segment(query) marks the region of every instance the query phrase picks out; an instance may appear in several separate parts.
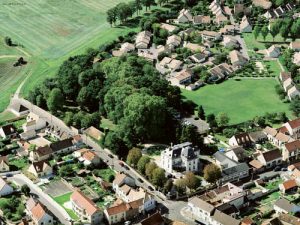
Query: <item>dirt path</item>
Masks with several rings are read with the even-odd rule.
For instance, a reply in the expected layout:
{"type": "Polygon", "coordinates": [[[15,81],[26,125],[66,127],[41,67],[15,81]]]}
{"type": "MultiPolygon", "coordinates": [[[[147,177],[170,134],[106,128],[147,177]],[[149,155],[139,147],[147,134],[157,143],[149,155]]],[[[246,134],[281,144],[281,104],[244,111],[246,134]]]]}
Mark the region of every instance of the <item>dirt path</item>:
{"type": "Polygon", "coordinates": [[[5,58],[17,58],[21,56],[16,55],[0,55],[0,59],[5,58]]]}
{"type": "Polygon", "coordinates": [[[32,56],[27,52],[21,48],[20,47],[16,47],[16,49],[17,49],[25,55],[25,56],[30,57],[32,56]]]}

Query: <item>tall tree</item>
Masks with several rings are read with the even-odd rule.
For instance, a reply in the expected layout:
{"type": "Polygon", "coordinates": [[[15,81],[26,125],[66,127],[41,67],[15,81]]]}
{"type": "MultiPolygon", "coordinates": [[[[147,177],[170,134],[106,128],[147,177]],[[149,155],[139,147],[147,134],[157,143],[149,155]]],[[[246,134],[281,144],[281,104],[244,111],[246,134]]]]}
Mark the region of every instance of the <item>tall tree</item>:
{"type": "Polygon", "coordinates": [[[258,38],[259,34],[261,31],[261,27],[257,25],[254,27],[253,34],[256,40],[258,38]]]}
{"type": "Polygon", "coordinates": [[[272,35],[273,41],[274,43],[274,38],[275,38],[277,34],[278,36],[282,23],[282,21],[281,20],[277,20],[273,22],[270,27],[270,34],[272,35]]]}
{"type": "Polygon", "coordinates": [[[133,164],[133,167],[137,167],[136,166],[139,160],[142,156],[141,149],[137,148],[134,148],[130,150],[127,157],[127,162],[131,167],[133,164]]]}
{"type": "Polygon", "coordinates": [[[166,180],[165,171],[161,168],[157,168],[153,170],[151,178],[152,176],[152,179],[151,180],[155,186],[159,187],[163,187],[163,186],[167,179],[166,180]]]}
{"type": "Polygon", "coordinates": [[[229,118],[227,114],[223,112],[222,112],[218,114],[217,117],[217,122],[219,127],[224,127],[228,125],[230,119],[229,118]]]}
{"type": "Polygon", "coordinates": [[[143,5],[146,7],[146,12],[148,8],[151,9],[151,5],[154,5],[155,4],[155,0],[141,0],[143,5]]]}
{"type": "Polygon", "coordinates": [[[198,108],[198,116],[201,120],[205,120],[205,113],[202,105],[201,104],[198,108]]]}
{"type": "Polygon", "coordinates": [[[261,34],[265,42],[267,36],[269,32],[269,30],[267,26],[263,26],[263,28],[261,30],[261,34]]]}
{"type": "Polygon", "coordinates": [[[64,102],[64,96],[62,94],[61,90],[58,88],[54,88],[50,93],[50,94],[47,100],[47,106],[50,111],[55,114],[57,113],[57,111],[62,109],[64,102]]]}
{"type": "Polygon", "coordinates": [[[204,179],[210,183],[215,183],[221,176],[221,172],[220,168],[216,165],[211,163],[211,164],[206,165],[204,169],[204,179]]]}
{"type": "Polygon", "coordinates": [[[147,156],[142,156],[139,160],[137,164],[137,168],[138,170],[141,174],[145,174],[146,165],[150,162],[150,158],[147,156]]]}

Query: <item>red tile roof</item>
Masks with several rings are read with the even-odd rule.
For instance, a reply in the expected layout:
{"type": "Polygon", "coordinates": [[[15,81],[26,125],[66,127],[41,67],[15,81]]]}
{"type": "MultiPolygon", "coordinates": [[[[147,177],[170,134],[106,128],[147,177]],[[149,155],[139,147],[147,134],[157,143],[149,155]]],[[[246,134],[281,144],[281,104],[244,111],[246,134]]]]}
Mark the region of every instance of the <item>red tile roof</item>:
{"type": "Polygon", "coordinates": [[[282,183],[284,184],[282,184],[285,190],[288,190],[292,188],[297,187],[297,184],[295,180],[293,179],[289,180],[286,181],[282,183]]]}
{"type": "Polygon", "coordinates": [[[76,205],[80,206],[81,208],[85,209],[88,215],[92,215],[98,211],[100,211],[100,210],[93,201],[86,196],[80,191],[79,190],[75,190],[70,197],[72,201],[76,203],[76,205]]]}
{"type": "Polygon", "coordinates": [[[297,151],[295,150],[300,149],[300,140],[296,140],[285,144],[285,148],[290,152],[297,151]]]}
{"type": "Polygon", "coordinates": [[[288,122],[288,123],[291,127],[292,129],[300,127],[300,118],[298,118],[296,119],[288,122]]]}

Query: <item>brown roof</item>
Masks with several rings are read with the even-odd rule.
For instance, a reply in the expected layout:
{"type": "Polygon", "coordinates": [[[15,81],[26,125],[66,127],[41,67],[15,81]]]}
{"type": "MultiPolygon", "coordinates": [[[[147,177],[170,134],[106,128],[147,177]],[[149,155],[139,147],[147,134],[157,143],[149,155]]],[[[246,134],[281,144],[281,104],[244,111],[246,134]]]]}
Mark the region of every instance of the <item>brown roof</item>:
{"type": "Polygon", "coordinates": [[[78,142],[82,141],[81,135],[78,134],[78,135],[73,136],[74,141],[78,142]]]}
{"type": "Polygon", "coordinates": [[[288,122],[288,123],[291,127],[292,129],[300,127],[300,118],[298,118],[296,119],[288,122]]]}
{"type": "Polygon", "coordinates": [[[32,218],[33,216],[36,220],[40,220],[46,213],[46,209],[44,205],[42,205],[39,201],[31,210],[32,218]]]}
{"type": "Polygon", "coordinates": [[[299,49],[300,47],[300,41],[294,41],[296,42],[291,42],[291,44],[290,44],[292,49],[299,49]]]}
{"type": "Polygon", "coordinates": [[[101,140],[100,139],[103,135],[103,133],[99,130],[96,128],[92,126],[88,128],[85,130],[85,133],[92,137],[93,138],[97,140],[101,140]]]}
{"type": "Polygon", "coordinates": [[[255,169],[259,169],[263,167],[262,163],[260,161],[256,160],[253,160],[249,162],[249,165],[255,168],[255,169]]]}
{"type": "Polygon", "coordinates": [[[282,80],[282,82],[283,82],[289,78],[291,78],[291,73],[290,72],[286,72],[282,71],[280,74],[280,76],[282,80]]]}
{"type": "Polygon", "coordinates": [[[142,225],[161,225],[164,221],[160,213],[158,212],[155,213],[142,221],[141,222],[142,225]]]}
{"type": "Polygon", "coordinates": [[[73,145],[72,138],[70,138],[62,140],[52,143],[50,146],[54,153],[55,152],[56,152],[66,148],[72,147],[73,145]]]}
{"type": "Polygon", "coordinates": [[[7,156],[0,156],[0,164],[2,161],[5,162],[7,165],[9,163],[8,160],[7,156]]]}
{"type": "Polygon", "coordinates": [[[127,203],[123,203],[119,205],[112,207],[106,209],[109,216],[110,215],[114,215],[124,212],[134,209],[138,209],[142,204],[143,206],[143,199],[141,199],[127,203]]]}
{"type": "Polygon", "coordinates": [[[272,161],[276,159],[281,158],[281,153],[278,149],[274,149],[276,150],[272,150],[267,152],[262,153],[263,157],[265,158],[266,162],[272,161]]]}
{"type": "Polygon", "coordinates": [[[252,219],[250,217],[247,217],[243,218],[242,222],[241,220],[242,224],[243,225],[252,225],[254,223],[252,219]]]}
{"type": "Polygon", "coordinates": [[[42,157],[43,156],[49,155],[53,153],[53,150],[48,146],[44,146],[46,147],[40,147],[34,151],[38,154],[38,156],[42,157]]]}
{"type": "Polygon", "coordinates": [[[279,132],[279,134],[278,132],[276,136],[275,137],[276,139],[282,142],[288,142],[290,139],[290,137],[284,134],[279,132]]]}
{"type": "Polygon", "coordinates": [[[275,137],[277,133],[277,130],[268,126],[263,130],[266,134],[272,135],[271,136],[275,137]]]}
{"type": "Polygon", "coordinates": [[[113,182],[115,184],[119,186],[123,181],[126,177],[126,175],[122,173],[117,173],[113,182]]]}
{"type": "Polygon", "coordinates": [[[278,218],[280,219],[278,220],[280,220],[287,223],[287,224],[296,225],[300,225],[300,221],[299,218],[288,214],[280,214],[278,218]]]}
{"type": "Polygon", "coordinates": [[[43,161],[35,162],[32,163],[32,164],[37,172],[38,173],[42,172],[44,169],[45,164],[49,166],[50,166],[44,159],[43,161]]]}
{"type": "Polygon", "coordinates": [[[295,150],[300,149],[300,140],[296,140],[285,144],[285,148],[290,152],[297,151],[295,150]]]}
{"type": "Polygon", "coordinates": [[[295,180],[293,179],[289,180],[288,180],[282,183],[283,186],[285,190],[288,190],[292,188],[297,187],[297,184],[295,180]]]}
{"type": "Polygon", "coordinates": [[[100,210],[93,201],[86,196],[80,191],[79,190],[75,190],[72,194],[70,198],[74,202],[79,206],[85,209],[87,214],[90,215],[92,215],[100,210]]]}
{"type": "Polygon", "coordinates": [[[99,157],[96,155],[97,154],[91,151],[86,151],[83,155],[82,157],[87,160],[92,161],[93,159],[99,157]]]}

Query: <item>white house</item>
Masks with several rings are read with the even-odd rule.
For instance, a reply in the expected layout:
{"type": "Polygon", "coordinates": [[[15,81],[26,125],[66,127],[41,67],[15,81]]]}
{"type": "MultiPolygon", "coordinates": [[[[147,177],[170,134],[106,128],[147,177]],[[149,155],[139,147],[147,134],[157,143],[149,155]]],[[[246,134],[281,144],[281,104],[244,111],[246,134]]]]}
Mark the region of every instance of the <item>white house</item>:
{"type": "Polygon", "coordinates": [[[290,88],[294,87],[293,86],[293,80],[290,78],[286,79],[283,83],[283,87],[286,93],[290,88]]]}
{"type": "Polygon", "coordinates": [[[48,209],[41,203],[39,201],[35,200],[32,198],[30,198],[26,203],[26,208],[27,212],[32,219],[35,225],[50,225],[54,224],[53,218],[50,214],[48,209]]]}
{"type": "Polygon", "coordinates": [[[9,185],[7,184],[5,180],[3,180],[0,176],[0,197],[12,194],[13,192],[13,188],[9,185]]]}
{"type": "Polygon", "coordinates": [[[0,172],[6,172],[10,171],[9,162],[7,156],[0,156],[0,172]]]}
{"type": "Polygon", "coordinates": [[[285,127],[286,133],[286,134],[290,136],[295,139],[299,139],[300,137],[300,118],[297,118],[297,119],[289,121],[284,124],[283,125],[284,129],[285,127]]]}
{"type": "Polygon", "coordinates": [[[199,171],[199,159],[200,151],[197,147],[193,147],[191,142],[186,142],[184,143],[172,146],[161,152],[161,167],[167,171],[168,173],[172,173],[174,170],[183,168],[186,171],[199,171]]]}
{"type": "Polygon", "coordinates": [[[201,199],[200,198],[195,196],[195,197],[190,198],[188,201],[188,207],[189,207],[191,212],[195,218],[196,219],[202,221],[206,224],[212,224],[212,216],[215,210],[214,206],[201,199]]]}
{"type": "Polygon", "coordinates": [[[288,98],[291,100],[297,96],[300,96],[300,92],[296,86],[295,85],[291,87],[287,92],[288,98]]]}
{"type": "Polygon", "coordinates": [[[117,173],[113,182],[113,190],[117,193],[121,192],[120,191],[121,186],[123,186],[125,184],[131,187],[135,187],[135,180],[131,177],[130,177],[123,173],[117,173]]]}
{"type": "Polygon", "coordinates": [[[240,46],[239,42],[233,37],[231,36],[225,36],[223,39],[223,45],[226,47],[230,47],[228,48],[232,47],[236,48],[240,46]]]}
{"type": "Polygon", "coordinates": [[[273,58],[277,58],[279,57],[281,53],[280,48],[274,45],[271,46],[271,47],[267,49],[267,56],[273,58]]]}
{"type": "Polygon", "coordinates": [[[300,150],[300,140],[296,140],[285,144],[284,148],[282,148],[282,156],[284,161],[288,161],[292,160],[297,159],[299,158],[300,150]]]}
{"type": "Polygon", "coordinates": [[[32,112],[31,112],[27,115],[26,122],[22,127],[24,131],[24,133],[34,130],[36,131],[45,128],[47,125],[47,123],[45,119],[36,114],[32,112]]]}
{"type": "Polygon", "coordinates": [[[182,40],[180,36],[176,35],[171,35],[173,36],[169,36],[167,39],[166,44],[167,45],[169,49],[174,49],[179,46],[180,46],[182,40]]]}
{"type": "Polygon", "coordinates": [[[34,176],[39,177],[46,177],[52,175],[53,171],[52,167],[45,161],[41,161],[37,162],[33,162],[29,167],[27,171],[34,175],[34,176]]]}
{"type": "Polygon", "coordinates": [[[261,162],[260,163],[268,168],[276,166],[281,164],[282,162],[282,157],[281,153],[278,149],[274,149],[276,150],[273,150],[265,152],[259,152],[261,153],[257,156],[257,160],[261,162]]]}
{"type": "Polygon", "coordinates": [[[248,62],[248,59],[242,55],[243,54],[236,50],[234,50],[229,53],[229,57],[232,65],[238,68],[240,68],[248,62]]]}
{"type": "Polygon", "coordinates": [[[144,49],[148,48],[149,45],[151,40],[151,34],[152,36],[151,32],[147,31],[143,31],[139,33],[136,38],[135,45],[137,49],[144,49]]]}
{"type": "Polygon", "coordinates": [[[72,204],[72,208],[75,213],[80,219],[83,222],[87,222],[92,225],[102,224],[101,223],[103,219],[103,211],[91,200],[80,191],[79,190],[75,190],[72,194],[70,198],[71,204],[72,204]]]}

